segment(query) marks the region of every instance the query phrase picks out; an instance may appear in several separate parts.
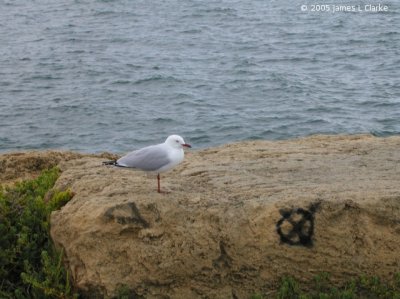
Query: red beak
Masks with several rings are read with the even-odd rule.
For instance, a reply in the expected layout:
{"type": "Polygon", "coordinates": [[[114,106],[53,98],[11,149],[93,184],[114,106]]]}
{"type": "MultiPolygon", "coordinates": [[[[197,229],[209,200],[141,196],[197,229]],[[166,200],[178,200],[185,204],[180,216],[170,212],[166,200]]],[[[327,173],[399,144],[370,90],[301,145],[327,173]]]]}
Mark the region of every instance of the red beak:
{"type": "Polygon", "coordinates": [[[187,143],[181,145],[184,147],[192,148],[190,147],[193,147],[189,144],[185,144],[187,143]]]}

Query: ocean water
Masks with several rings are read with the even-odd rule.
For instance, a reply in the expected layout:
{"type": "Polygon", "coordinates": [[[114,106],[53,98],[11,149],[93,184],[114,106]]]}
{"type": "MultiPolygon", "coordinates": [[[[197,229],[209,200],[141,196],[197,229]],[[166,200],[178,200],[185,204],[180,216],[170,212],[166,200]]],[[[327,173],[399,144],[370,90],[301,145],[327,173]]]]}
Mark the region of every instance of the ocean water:
{"type": "Polygon", "coordinates": [[[0,151],[55,148],[94,152],[110,151],[124,152],[162,141],[171,133],[180,134],[197,149],[236,141],[254,139],[285,139],[319,133],[370,133],[382,136],[400,134],[400,0],[379,1],[371,0],[354,1],[264,0],[241,1],[233,0],[133,0],[69,0],[0,0],[0,151]],[[360,5],[362,11],[335,11],[331,10],[341,5],[360,5]],[[387,6],[387,11],[373,12],[364,10],[367,4],[387,6]],[[315,4],[329,5],[329,11],[319,11],[315,4]]]}

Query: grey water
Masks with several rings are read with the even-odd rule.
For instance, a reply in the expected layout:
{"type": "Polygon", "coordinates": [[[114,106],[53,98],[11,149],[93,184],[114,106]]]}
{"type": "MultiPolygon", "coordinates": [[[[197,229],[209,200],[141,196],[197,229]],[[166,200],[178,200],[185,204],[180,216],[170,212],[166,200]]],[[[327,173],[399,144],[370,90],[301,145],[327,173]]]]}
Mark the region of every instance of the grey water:
{"type": "Polygon", "coordinates": [[[235,0],[56,0],[0,0],[0,151],[55,148],[94,152],[110,151],[124,152],[162,141],[171,133],[180,134],[197,149],[236,141],[258,139],[285,139],[319,133],[338,134],[370,133],[380,136],[400,134],[400,0],[377,1],[373,0],[352,1],[266,0],[239,1],[235,0]],[[312,4],[334,5],[387,5],[387,11],[316,11],[312,4]]]}

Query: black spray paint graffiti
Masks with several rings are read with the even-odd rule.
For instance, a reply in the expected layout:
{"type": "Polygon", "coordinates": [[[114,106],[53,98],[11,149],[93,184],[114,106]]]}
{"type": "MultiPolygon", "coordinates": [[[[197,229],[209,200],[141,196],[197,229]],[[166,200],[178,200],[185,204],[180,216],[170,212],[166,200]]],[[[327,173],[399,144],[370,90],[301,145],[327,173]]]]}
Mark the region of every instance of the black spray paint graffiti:
{"type": "Polygon", "coordinates": [[[296,245],[310,247],[314,244],[312,239],[314,232],[314,215],[319,206],[319,203],[309,205],[311,206],[307,209],[300,208],[292,209],[284,209],[280,210],[281,218],[276,225],[277,232],[280,237],[281,242],[291,245],[296,245]]]}

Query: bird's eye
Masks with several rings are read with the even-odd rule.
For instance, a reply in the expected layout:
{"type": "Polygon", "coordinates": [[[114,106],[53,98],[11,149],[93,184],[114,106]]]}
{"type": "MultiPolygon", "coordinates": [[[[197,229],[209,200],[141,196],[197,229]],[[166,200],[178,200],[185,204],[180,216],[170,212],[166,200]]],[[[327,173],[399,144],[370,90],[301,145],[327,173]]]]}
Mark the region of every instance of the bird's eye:
{"type": "Polygon", "coordinates": [[[179,143],[179,140],[176,140],[176,143],[179,143]]]}

